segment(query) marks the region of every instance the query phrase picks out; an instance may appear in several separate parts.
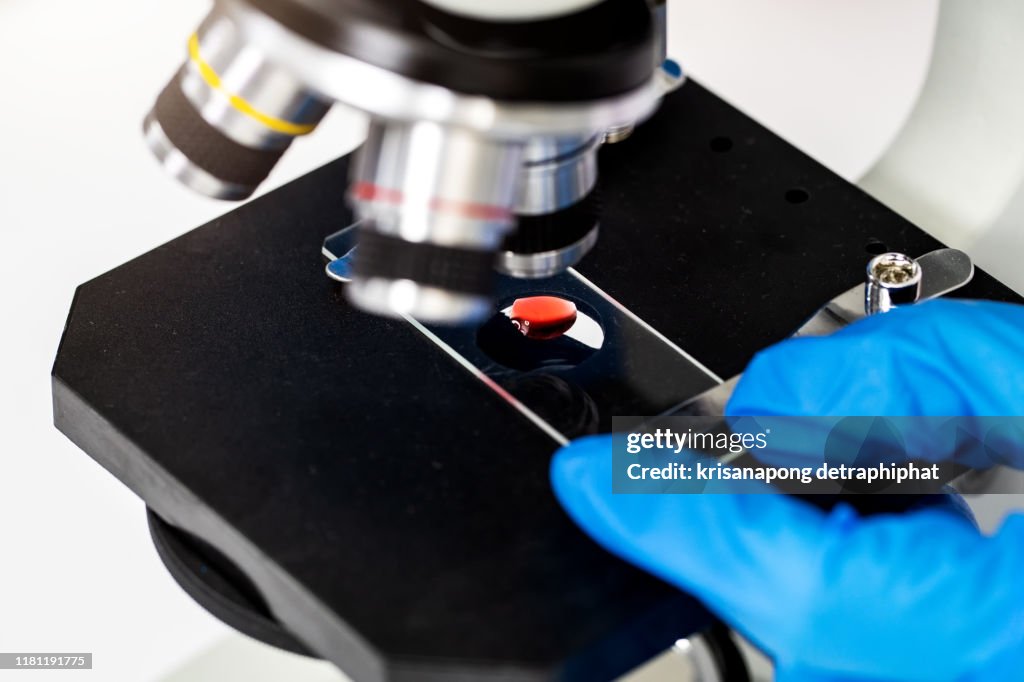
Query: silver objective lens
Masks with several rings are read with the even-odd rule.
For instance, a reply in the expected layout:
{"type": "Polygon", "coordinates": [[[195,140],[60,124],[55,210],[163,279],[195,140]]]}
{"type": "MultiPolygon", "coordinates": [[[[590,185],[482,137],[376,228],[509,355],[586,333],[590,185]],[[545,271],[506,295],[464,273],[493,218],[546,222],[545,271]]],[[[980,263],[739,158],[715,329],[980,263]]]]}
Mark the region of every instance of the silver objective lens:
{"type": "Polygon", "coordinates": [[[349,196],[362,221],[348,298],[361,308],[383,315],[407,314],[425,322],[454,324],[481,319],[491,311],[495,254],[513,225],[517,175],[522,159],[522,144],[489,139],[466,130],[429,122],[402,123],[378,121],[371,123],[366,143],[360,149],[349,196]]]}
{"type": "Polygon", "coordinates": [[[161,93],[144,124],[145,139],[152,152],[171,175],[193,190],[215,198],[235,200],[248,197],[267,176],[294,138],[312,132],[331,105],[311,94],[293,75],[269,62],[257,48],[246,41],[230,18],[215,9],[188,41],[188,60],[161,93]]]}
{"type": "Polygon", "coordinates": [[[877,256],[868,263],[866,274],[865,299],[865,312],[869,315],[887,312],[898,306],[916,302],[920,296],[922,273],[920,265],[912,258],[900,253],[891,252],[877,256]]]}
{"type": "Polygon", "coordinates": [[[516,204],[517,228],[506,240],[496,262],[496,268],[502,273],[521,278],[540,278],[555,275],[576,264],[596,243],[598,233],[597,202],[593,194],[598,175],[597,152],[601,143],[601,135],[560,138],[534,138],[524,148],[524,160],[519,173],[519,191],[516,204]]]}

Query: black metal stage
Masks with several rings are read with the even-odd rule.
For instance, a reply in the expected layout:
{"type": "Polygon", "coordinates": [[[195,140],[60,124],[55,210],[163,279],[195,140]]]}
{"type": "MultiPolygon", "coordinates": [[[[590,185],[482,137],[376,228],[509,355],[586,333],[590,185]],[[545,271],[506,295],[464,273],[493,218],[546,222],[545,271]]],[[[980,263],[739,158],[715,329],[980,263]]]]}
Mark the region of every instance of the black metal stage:
{"type": "MultiPolygon", "coordinates": [[[[549,491],[548,464],[557,443],[407,322],[370,317],[348,306],[339,287],[324,276],[321,245],[326,236],[352,222],[345,200],[347,159],[341,159],[79,287],[53,372],[55,422],[72,440],[135,491],[163,521],[217,548],[297,645],[334,662],[356,680],[464,680],[606,679],[625,672],[689,634],[709,627],[713,620],[696,601],[604,552],[572,524],[549,491]]],[[[755,352],[785,337],[827,300],[860,281],[869,255],[887,249],[921,255],[939,243],[693,82],[667,97],[659,112],[628,140],[600,152],[604,206],[599,244],[577,270],[721,378],[740,372],[755,352]]],[[[660,372],[650,353],[631,353],[612,332],[598,353],[620,353],[604,378],[627,388],[660,372]]],[[[958,296],[1017,300],[1009,290],[981,272],[958,296]]],[[[706,373],[671,388],[683,400],[710,385],[706,373]]]]}

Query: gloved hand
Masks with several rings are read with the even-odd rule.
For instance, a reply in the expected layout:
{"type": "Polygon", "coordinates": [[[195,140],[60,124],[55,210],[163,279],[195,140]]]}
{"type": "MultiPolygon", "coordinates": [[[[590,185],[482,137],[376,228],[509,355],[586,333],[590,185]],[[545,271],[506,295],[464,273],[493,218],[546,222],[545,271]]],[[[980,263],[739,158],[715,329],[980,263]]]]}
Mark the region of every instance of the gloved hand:
{"type": "MultiPolygon", "coordinates": [[[[778,680],[1024,680],[1024,516],[1010,515],[994,537],[984,537],[954,505],[940,505],[896,515],[861,516],[843,504],[826,513],[798,499],[777,495],[612,495],[611,438],[606,436],[582,439],[560,450],[550,470],[555,492],[571,516],[606,549],[697,596],[712,610],[774,658],[778,680]]],[[[933,301],[863,320],[829,337],[790,340],[760,353],[748,367],[727,409],[733,415],[1024,415],[1024,307],[993,303],[933,301]]],[[[1024,442],[1013,450],[1024,464],[1024,442]]]]}

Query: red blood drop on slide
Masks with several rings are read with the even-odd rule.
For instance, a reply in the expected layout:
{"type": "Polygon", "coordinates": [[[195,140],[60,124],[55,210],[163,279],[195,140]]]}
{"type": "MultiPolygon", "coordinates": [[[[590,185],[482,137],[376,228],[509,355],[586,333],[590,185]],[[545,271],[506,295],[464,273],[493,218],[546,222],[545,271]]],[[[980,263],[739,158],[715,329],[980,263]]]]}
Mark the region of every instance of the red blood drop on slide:
{"type": "Polygon", "coordinates": [[[577,319],[577,308],[573,302],[554,296],[535,296],[515,300],[512,306],[510,317],[524,335],[531,339],[546,340],[559,337],[571,328],[577,319]]]}

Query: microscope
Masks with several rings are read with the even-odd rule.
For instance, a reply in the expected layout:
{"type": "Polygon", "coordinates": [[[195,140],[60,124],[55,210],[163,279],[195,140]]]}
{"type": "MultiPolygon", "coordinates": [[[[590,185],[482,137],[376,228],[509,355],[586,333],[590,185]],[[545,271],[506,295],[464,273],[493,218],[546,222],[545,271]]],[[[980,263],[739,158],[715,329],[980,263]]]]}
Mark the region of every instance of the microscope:
{"type": "Polygon", "coordinates": [[[685,76],[665,54],[665,2],[642,0],[220,0],[187,43],[187,60],[159,95],[144,123],[145,142],[170,175],[199,193],[235,202],[250,196],[296,139],[313,132],[330,107],[350,107],[369,116],[368,137],[359,149],[79,287],[52,374],[56,426],[145,500],[154,545],[178,584],[219,619],[268,644],[330,660],[354,681],[606,680],[625,675],[665,650],[674,651],[690,680],[744,680],[746,671],[729,631],[692,598],[608,554],[576,529],[548,489],[548,462],[556,448],[581,435],[611,431],[613,415],[721,414],[735,377],[757,351],[796,333],[826,333],[870,313],[944,293],[1017,302],[1011,290],[685,76]]]}
{"type": "Polygon", "coordinates": [[[493,309],[493,275],[496,270],[514,277],[541,278],[565,271],[591,248],[597,237],[597,149],[603,142],[620,140],[654,109],[664,91],[682,79],[676,66],[664,72],[665,7],[635,1],[534,3],[346,2],[219,2],[189,41],[189,59],[159,96],[144,125],[146,143],[171,175],[200,193],[224,199],[245,199],[265,178],[295,138],[312,132],[331,105],[356,108],[370,116],[368,135],[350,169],[347,194],[359,226],[359,250],[346,293],[352,304],[376,314],[411,316],[425,322],[455,324],[479,321],[493,309]]]}

